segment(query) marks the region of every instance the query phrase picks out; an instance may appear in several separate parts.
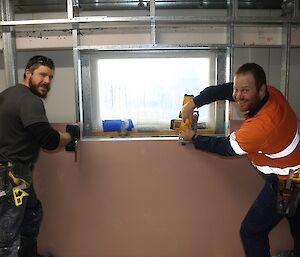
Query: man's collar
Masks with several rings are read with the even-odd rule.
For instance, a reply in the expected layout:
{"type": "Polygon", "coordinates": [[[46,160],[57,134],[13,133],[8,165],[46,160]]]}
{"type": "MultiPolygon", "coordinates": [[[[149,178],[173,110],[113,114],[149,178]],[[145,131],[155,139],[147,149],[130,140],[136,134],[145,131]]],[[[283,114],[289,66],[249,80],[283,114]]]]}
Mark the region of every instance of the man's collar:
{"type": "Polygon", "coordinates": [[[266,93],[262,100],[259,102],[257,106],[245,114],[245,116],[250,118],[256,115],[259,111],[264,105],[267,101],[269,98],[269,93],[266,87],[266,93]]]}

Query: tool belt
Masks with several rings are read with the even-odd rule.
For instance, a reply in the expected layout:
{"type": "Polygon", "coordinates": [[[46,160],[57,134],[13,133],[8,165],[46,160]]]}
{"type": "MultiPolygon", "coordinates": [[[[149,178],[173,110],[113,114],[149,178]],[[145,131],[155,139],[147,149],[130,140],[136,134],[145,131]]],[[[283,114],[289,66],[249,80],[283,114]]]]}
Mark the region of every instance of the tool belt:
{"type": "Polygon", "coordinates": [[[288,176],[278,176],[277,197],[277,212],[282,215],[284,215],[288,217],[290,217],[294,216],[300,201],[300,169],[299,169],[295,171],[291,170],[290,171],[288,176]]]}
{"type": "Polygon", "coordinates": [[[13,174],[13,165],[9,162],[5,164],[1,163],[0,164],[0,197],[8,196],[12,194],[14,201],[15,205],[20,207],[23,203],[23,199],[25,196],[29,196],[29,195],[25,190],[30,187],[30,183],[29,183],[23,179],[18,177],[13,174]]]}

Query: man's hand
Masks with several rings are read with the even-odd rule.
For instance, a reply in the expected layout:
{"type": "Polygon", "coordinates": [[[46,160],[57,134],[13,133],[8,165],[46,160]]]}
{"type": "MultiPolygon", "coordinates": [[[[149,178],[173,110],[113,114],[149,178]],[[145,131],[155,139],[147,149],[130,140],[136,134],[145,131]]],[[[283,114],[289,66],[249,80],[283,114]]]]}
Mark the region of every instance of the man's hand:
{"type": "Polygon", "coordinates": [[[78,125],[76,124],[67,124],[66,127],[66,132],[70,134],[72,140],[67,144],[66,143],[65,150],[68,151],[76,151],[76,143],[77,141],[80,137],[80,129],[78,125]]]}
{"type": "Polygon", "coordinates": [[[183,106],[181,112],[181,117],[184,121],[189,118],[192,119],[193,112],[195,107],[196,107],[194,101],[192,100],[190,101],[184,105],[183,106]]]}
{"type": "Polygon", "coordinates": [[[66,127],[66,132],[69,133],[73,142],[77,141],[80,137],[80,129],[78,125],[76,124],[67,124],[66,127]]]}
{"type": "Polygon", "coordinates": [[[180,130],[179,137],[180,138],[181,138],[185,141],[192,142],[192,139],[195,134],[196,134],[195,131],[189,128],[187,128],[183,129],[181,132],[180,130]]]}

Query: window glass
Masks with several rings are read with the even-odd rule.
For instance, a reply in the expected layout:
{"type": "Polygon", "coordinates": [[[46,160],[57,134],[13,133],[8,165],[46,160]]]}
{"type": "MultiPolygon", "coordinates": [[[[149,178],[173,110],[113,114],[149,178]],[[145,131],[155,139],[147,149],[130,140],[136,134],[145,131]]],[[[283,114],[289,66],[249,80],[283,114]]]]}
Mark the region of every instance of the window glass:
{"type": "MultiPolygon", "coordinates": [[[[90,77],[90,92],[91,99],[85,96],[86,102],[91,101],[88,105],[84,104],[85,107],[90,106],[90,111],[82,112],[91,117],[85,121],[90,121],[92,134],[99,133],[104,137],[107,130],[107,125],[110,123],[124,121],[131,123],[130,132],[136,136],[140,133],[148,132],[157,132],[156,137],[161,131],[164,136],[170,132],[170,135],[174,135],[170,129],[170,123],[172,119],[178,119],[183,100],[184,94],[194,95],[198,95],[201,90],[213,83],[215,62],[212,54],[193,54],[188,51],[186,53],[178,52],[173,53],[165,52],[152,54],[136,53],[121,55],[112,52],[103,55],[89,56],[88,72],[90,77]]],[[[208,105],[199,109],[199,122],[203,127],[210,128],[214,127],[214,109],[212,105],[208,105]]],[[[149,136],[154,136],[150,133],[149,136]]]]}

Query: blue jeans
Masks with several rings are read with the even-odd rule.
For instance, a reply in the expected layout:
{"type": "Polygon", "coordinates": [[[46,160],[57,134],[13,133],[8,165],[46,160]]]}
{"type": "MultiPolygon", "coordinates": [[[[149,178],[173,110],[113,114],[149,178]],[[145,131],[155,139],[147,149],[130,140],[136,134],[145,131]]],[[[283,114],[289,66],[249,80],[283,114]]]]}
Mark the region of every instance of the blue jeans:
{"type": "MultiPolygon", "coordinates": [[[[247,257],[270,257],[270,249],[268,236],[270,231],[279,223],[284,216],[277,213],[276,208],[277,193],[276,192],[277,180],[271,179],[266,179],[265,185],[255,201],[249,210],[241,225],[240,233],[244,248],[247,257]]],[[[294,240],[294,253],[295,257],[300,257],[300,205],[299,205],[294,216],[288,219],[292,236],[294,240]]]]}

